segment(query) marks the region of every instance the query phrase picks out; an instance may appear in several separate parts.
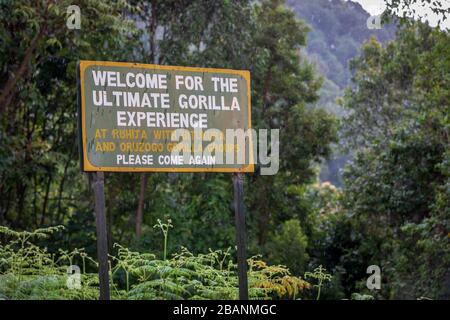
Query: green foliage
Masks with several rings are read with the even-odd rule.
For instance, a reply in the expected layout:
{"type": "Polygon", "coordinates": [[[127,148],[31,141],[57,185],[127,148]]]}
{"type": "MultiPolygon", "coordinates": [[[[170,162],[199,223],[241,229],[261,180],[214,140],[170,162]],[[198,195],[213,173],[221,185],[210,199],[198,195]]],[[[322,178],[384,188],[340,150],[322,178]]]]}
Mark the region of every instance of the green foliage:
{"type": "MultiPolygon", "coordinates": [[[[238,299],[237,266],[232,260],[230,249],[213,251],[206,254],[195,255],[185,248],[178,253],[173,254],[170,259],[158,260],[153,254],[136,252],[116,244],[117,255],[110,255],[111,294],[113,299],[238,299]]],[[[65,251],[61,250],[58,254],[49,253],[46,248],[41,248],[32,242],[32,238],[40,238],[62,229],[61,227],[52,227],[29,232],[18,232],[2,227],[0,233],[11,239],[4,245],[0,247],[0,297],[4,299],[98,299],[98,276],[94,273],[87,273],[85,265],[89,263],[97,266],[97,263],[82,250],[65,251]],[[74,264],[78,258],[83,264],[80,276],[81,288],[68,288],[67,283],[68,277],[67,266],[74,264]]],[[[289,270],[283,266],[275,265],[270,266],[256,257],[248,259],[249,295],[251,299],[297,298],[310,287],[309,283],[298,277],[291,275],[289,270]]]]}
{"type": "Polygon", "coordinates": [[[424,8],[429,11],[433,12],[438,23],[438,27],[442,25],[449,16],[450,14],[450,9],[447,4],[445,6],[445,1],[439,0],[429,1],[431,0],[385,0],[386,10],[388,13],[395,14],[400,17],[402,22],[407,24],[411,23],[411,17],[413,17],[417,20],[427,18],[427,14],[423,15],[422,11],[424,8]]]}
{"type": "Polygon", "coordinates": [[[35,228],[52,224],[61,224],[76,211],[85,209],[89,198],[78,168],[76,123],[76,64],[79,59],[120,60],[130,57],[135,41],[139,34],[132,21],[121,16],[123,11],[130,9],[125,1],[80,0],[75,3],[82,8],[81,21],[82,30],[70,30],[66,27],[67,9],[72,1],[8,1],[0,3],[0,89],[0,194],[0,224],[24,229],[28,227],[35,228]]]}
{"type": "Polygon", "coordinates": [[[305,271],[308,259],[308,255],[306,251],[308,241],[307,238],[303,232],[299,221],[295,219],[285,221],[282,225],[281,229],[271,237],[267,246],[268,248],[268,258],[275,263],[281,264],[285,264],[290,270],[296,274],[301,274],[305,271]]]}
{"type": "Polygon", "coordinates": [[[252,104],[260,107],[252,110],[252,120],[256,128],[280,128],[280,145],[284,149],[280,154],[280,169],[276,176],[255,176],[248,187],[259,191],[249,196],[249,217],[255,217],[253,231],[256,235],[258,247],[264,246],[269,239],[269,230],[274,229],[285,221],[297,217],[302,223],[306,213],[296,208],[288,189],[293,185],[301,188],[312,181],[316,175],[314,163],[331,154],[330,144],[336,140],[337,125],[335,117],[326,111],[308,106],[317,101],[319,89],[323,81],[317,74],[312,64],[306,60],[299,49],[306,44],[306,34],[309,29],[304,23],[296,18],[294,12],[282,6],[283,1],[263,1],[260,7],[256,7],[257,27],[255,36],[257,48],[257,58],[252,74],[254,81],[252,85],[255,92],[252,96],[252,104]]]}
{"type": "Polygon", "coordinates": [[[332,278],[331,274],[327,273],[325,268],[322,267],[322,265],[318,265],[320,266],[316,268],[315,267],[314,272],[306,272],[304,276],[306,280],[306,278],[312,278],[316,280],[317,282],[318,283],[313,286],[317,288],[317,295],[316,300],[320,300],[321,289],[325,282],[329,282],[332,278]]]}
{"type": "Polygon", "coordinates": [[[173,228],[173,225],[170,223],[172,222],[170,218],[169,220],[168,218],[167,223],[162,223],[160,219],[157,220],[158,224],[154,225],[154,228],[159,228],[162,232],[164,236],[164,249],[163,260],[166,260],[167,255],[167,251],[168,233],[170,228],[173,228]]]}
{"type": "Polygon", "coordinates": [[[351,300],[374,300],[374,297],[370,295],[355,293],[354,292],[351,296],[351,300]]]}
{"type": "Polygon", "coordinates": [[[0,233],[11,239],[4,245],[0,246],[0,296],[4,299],[96,299],[98,296],[98,278],[94,275],[85,272],[86,267],[86,263],[97,264],[93,259],[87,256],[83,250],[75,250],[70,252],[61,250],[58,255],[49,252],[46,248],[42,248],[35,244],[32,240],[46,238],[55,232],[63,229],[62,225],[56,227],[40,228],[32,232],[24,231],[18,232],[5,227],[0,227],[0,233]],[[82,287],[80,290],[69,290],[66,285],[67,277],[67,267],[75,262],[77,258],[82,262],[83,268],[83,274],[81,275],[82,287]]]}
{"type": "Polygon", "coordinates": [[[362,146],[356,154],[354,161],[345,173],[346,185],[344,192],[344,204],[352,220],[352,225],[356,233],[358,252],[368,260],[381,266],[388,285],[382,286],[382,295],[389,298],[448,297],[448,267],[450,260],[448,232],[450,218],[448,184],[449,171],[448,162],[449,131],[448,112],[450,107],[449,82],[450,67],[449,34],[421,24],[403,26],[399,31],[397,40],[384,48],[373,39],[364,46],[362,56],[352,63],[355,70],[355,86],[348,90],[342,104],[352,111],[344,123],[349,144],[354,147],[362,146]]]}

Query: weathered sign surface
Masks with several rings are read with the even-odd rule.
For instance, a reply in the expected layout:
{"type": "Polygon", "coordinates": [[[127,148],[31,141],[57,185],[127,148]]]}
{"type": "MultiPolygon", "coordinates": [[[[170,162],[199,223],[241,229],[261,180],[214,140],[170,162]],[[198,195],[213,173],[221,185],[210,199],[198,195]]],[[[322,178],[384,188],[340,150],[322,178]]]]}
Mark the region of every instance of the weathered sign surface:
{"type": "Polygon", "coordinates": [[[226,129],[241,129],[246,130],[251,128],[250,77],[249,71],[220,69],[164,66],[132,63],[89,61],[80,61],[78,70],[79,90],[79,126],[82,167],[83,171],[102,171],[145,172],[157,171],[194,172],[205,171],[228,172],[253,172],[253,163],[252,140],[227,139],[226,129]],[[246,149],[245,161],[232,163],[226,161],[225,152],[237,153],[240,147],[246,149]],[[207,148],[214,141],[222,147],[223,157],[215,149],[207,148]],[[174,149],[179,150],[191,150],[189,157],[174,154],[174,149]],[[174,135],[176,129],[182,129],[183,135],[174,135]],[[179,149],[181,145],[186,149],[179,149]]]}

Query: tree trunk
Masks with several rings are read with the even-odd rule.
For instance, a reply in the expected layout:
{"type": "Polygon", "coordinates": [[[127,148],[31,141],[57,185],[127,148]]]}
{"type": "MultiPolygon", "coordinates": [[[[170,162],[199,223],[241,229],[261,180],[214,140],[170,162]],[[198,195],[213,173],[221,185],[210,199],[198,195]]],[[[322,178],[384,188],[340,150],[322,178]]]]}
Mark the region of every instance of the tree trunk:
{"type": "Polygon", "coordinates": [[[136,215],[135,228],[136,238],[140,238],[142,231],[143,214],[145,198],[145,192],[147,184],[147,181],[148,177],[146,173],[142,173],[140,177],[140,188],[139,201],[137,210],[136,215]]]}
{"type": "Polygon", "coordinates": [[[68,160],[65,164],[63,173],[59,187],[58,193],[57,206],[56,223],[61,224],[62,224],[61,210],[62,198],[64,189],[64,185],[66,180],[68,168],[70,164],[71,160],[71,155],[70,155],[68,160]]]}
{"type": "Polygon", "coordinates": [[[41,218],[40,222],[40,226],[43,226],[45,222],[45,219],[47,208],[49,196],[52,179],[53,178],[51,174],[50,174],[48,178],[44,199],[43,205],[41,218]]]}
{"type": "Polygon", "coordinates": [[[13,75],[9,77],[6,83],[2,89],[0,96],[0,114],[7,109],[11,100],[11,95],[18,81],[23,77],[27,70],[32,58],[35,51],[39,43],[39,42],[46,32],[46,26],[44,25],[37,35],[34,37],[26,51],[23,59],[19,67],[13,75]]]}
{"type": "Polygon", "coordinates": [[[151,20],[149,34],[150,32],[150,59],[153,63],[157,63],[157,48],[156,37],[157,21],[156,17],[157,11],[156,5],[157,7],[157,2],[158,1],[154,0],[151,3],[151,20]]]}
{"type": "MultiPolygon", "coordinates": [[[[263,197],[259,203],[258,208],[258,216],[257,220],[258,226],[258,245],[263,246],[267,242],[269,227],[270,229],[270,213],[267,202],[267,198],[263,197]]],[[[257,184],[256,189],[261,191],[262,194],[267,194],[268,190],[266,190],[265,185],[268,181],[265,181],[264,177],[259,177],[259,187],[257,184]]]]}
{"type": "Polygon", "coordinates": [[[116,205],[117,193],[117,189],[114,182],[107,184],[108,201],[107,199],[107,210],[106,214],[107,220],[107,231],[108,251],[111,255],[113,251],[113,245],[114,241],[113,236],[113,232],[114,216],[113,216],[116,205]]]}
{"type": "Polygon", "coordinates": [[[272,77],[272,71],[273,65],[274,63],[273,58],[271,58],[267,72],[265,76],[263,90],[262,94],[263,98],[262,113],[262,120],[264,121],[270,98],[269,95],[270,88],[272,77]]]}

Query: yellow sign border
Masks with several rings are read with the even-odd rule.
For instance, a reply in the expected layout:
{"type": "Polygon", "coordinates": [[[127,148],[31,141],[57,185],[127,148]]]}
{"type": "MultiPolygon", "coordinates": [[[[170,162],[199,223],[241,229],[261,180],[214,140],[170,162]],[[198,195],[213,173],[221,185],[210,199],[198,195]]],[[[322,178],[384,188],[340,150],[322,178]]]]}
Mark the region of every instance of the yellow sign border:
{"type": "Polygon", "coordinates": [[[222,168],[218,167],[210,168],[190,168],[182,167],[150,168],[128,167],[99,167],[91,164],[88,159],[87,155],[86,136],[85,106],[84,83],[84,79],[85,69],[90,66],[108,66],[131,67],[162,70],[179,71],[234,74],[242,76],[247,81],[248,99],[248,128],[251,129],[251,99],[250,76],[250,71],[246,70],[221,69],[215,68],[186,67],[182,66],[173,66],[124,62],[101,61],[79,60],[79,76],[81,87],[81,120],[82,144],[83,170],[87,172],[103,171],[108,172],[254,172],[254,167],[253,142],[251,137],[249,143],[249,164],[241,168],[222,168]]]}

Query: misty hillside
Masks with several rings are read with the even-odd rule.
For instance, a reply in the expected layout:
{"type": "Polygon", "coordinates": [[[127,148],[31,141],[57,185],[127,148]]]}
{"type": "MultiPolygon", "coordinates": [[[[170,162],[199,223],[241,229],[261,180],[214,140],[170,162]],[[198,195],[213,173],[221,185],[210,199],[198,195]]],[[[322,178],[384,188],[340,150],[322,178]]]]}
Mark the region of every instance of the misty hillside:
{"type": "Polygon", "coordinates": [[[348,61],[357,55],[359,49],[362,43],[374,35],[380,42],[385,42],[394,38],[395,34],[395,26],[391,25],[385,25],[381,30],[371,29],[367,29],[367,20],[370,14],[365,11],[359,3],[349,1],[335,0],[288,0],[287,5],[295,11],[299,17],[305,21],[312,29],[308,37],[307,51],[311,58],[319,67],[320,71],[341,88],[349,84],[350,77],[350,73],[348,69],[348,61]]]}

